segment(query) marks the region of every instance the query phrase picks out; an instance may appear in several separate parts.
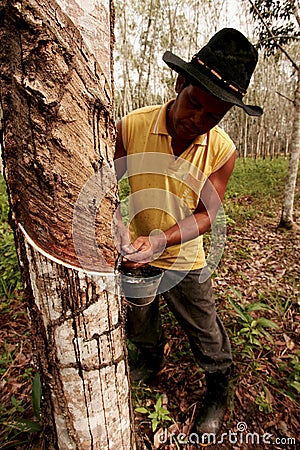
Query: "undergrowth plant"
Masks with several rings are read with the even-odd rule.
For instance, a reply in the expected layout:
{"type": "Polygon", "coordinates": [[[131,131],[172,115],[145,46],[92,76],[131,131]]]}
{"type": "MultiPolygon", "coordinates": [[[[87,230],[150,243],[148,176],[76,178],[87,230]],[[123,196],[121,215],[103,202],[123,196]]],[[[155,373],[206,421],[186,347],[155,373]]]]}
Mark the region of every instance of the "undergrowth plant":
{"type": "MultiPolygon", "coordinates": [[[[299,408],[300,406],[300,396],[299,398],[300,392],[300,351],[298,351],[294,354],[290,354],[286,361],[286,362],[279,364],[279,371],[284,379],[285,378],[288,390],[286,390],[286,393],[292,400],[297,401],[296,397],[298,398],[299,408]]],[[[282,390],[282,385],[278,387],[282,390]]]]}
{"type": "Polygon", "coordinates": [[[163,401],[163,395],[159,395],[153,407],[151,408],[143,406],[135,408],[135,411],[139,413],[147,415],[147,418],[151,420],[152,431],[155,432],[158,427],[158,426],[162,427],[166,425],[166,423],[172,420],[170,416],[170,413],[167,408],[164,407],[162,403],[163,401]]]}
{"type": "MultiPolygon", "coordinates": [[[[271,371],[268,358],[274,356],[273,351],[277,343],[272,341],[274,336],[278,337],[281,327],[290,326],[289,322],[294,300],[292,291],[280,293],[262,286],[255,302],[245,302],[237,288],[234,295],[228,295],[230,308],[225,310],[225,325],[230,322],[228,329],[234,350],[240,355],[236,360],[236,371],[241,375],[245,367],[257,387],[255,402],[259,414],[267,414],[277,409],[276,402],[272,403],[272,397],[280,396],[289,398],[296,404],[300,391],[300,354],[293,350],[287,354],[271,371]],[[264,370],[260,370],[264,362],[264,370]]],[[[231,228],[247,227],[248,220],[262,216],[276,219],[283,190],[288,161],[282,157],[277,160],[256,161],[248,159],[245,164],[242,160],[237,160],[236,167],[230,180],[225,200],[226,225],[222,216],[219,225],[231,228]]],[[[29,450],[30,436],[40,430],[40,403],[41,395],[39,379],[37,374],[32,387],[32,399],[35,418],[31,421],[24,419],[24,411],[29,405],[12,395],[8,404],[2,404],[0,408],[0,450],[21,448],[25,450],[29,450]]],[[[17,295],[21,288],[20,277],[12,232],[7,220],[9,210],[4,179],[0,177],[0,312],[10,312],[10,299],[17,295]]],[[[172,420],[170,412],[163,404],[163,397],[155,387],[133,386],[132,391],[135,410],[143,416],[154,432],[160,427],[165,426],[172,420]]],[[[183,358],[191,357],[191,349],[183,342],[176,340],[177,345],[172,345],[172,362],[179,367],[183,358]]],[[[172,339],[177,322],[167,309],[162,305],[162,317],[167,339],[172,339]]],[[[3,346],[3,353],[0,357],[1,364],[0,377],[2,377],[13,362],[14,355],[10,355],[8,349],[3,346]]],[[[128,216],[126,198],[130,192],[127,180],[120,183],[120,197],[123,201],[122,213],[127,221],[128,216]]],[[[247,262],[252,255],[242,248],[236,252],[237,260],[247,262]]],[[[242,267],[236,266],[242,283],[247,282],[243,277],[242,267]]],[[[170,397],[172,415],[175,421],[174,406],[170,397]]],[[[32,377],[29,369],[21,376],[32,377]]],[[[291,279],[289,285],[297,286],[295,280],[291,279]]],[[[296,193],[295,203],[300,195],[296,193]]],[[[295,332],[290,328],[291,335],[295,332]]]]}
{"type": "Polygon", "coordinates": [[[13,449],[23,446],[29,449],[32,435],[41,431],[40,414],[40,407],[42,395],[40,377],[38,373],[36,373],[32,383],[32,403],[35,420],[24,418],[24,414],[27,404],[22,400],[18,400],[12,395],[10,399],[11,404],[9,405],[0,404],[0,450],[13,449]]]}
{"type": "MultiPolygon", "coordinates": [[[[32,385],[32,405],[34,412],[34,421],[26,418],[26,411],[28,408],[28,404],[26,400],[18,398],[14,395],[10,396],[9,402],[0,404],[0,450],[9,449],[23,448],[30,449],[31,434],[41,431],[40,416],[41,385],[38,373],[33,378],[32,385]]],[[[11,314],[12,320],[17,320],[17,313],[11,310],[12,299],[21,298],[21,292],[22,288],[18,263],[13,234],[12,230],[8,222],[9,208],[5,182],[2,175],[0,175],[0,314],[4,315],[11,314]]],[[[17,353],[19,345],[12,351],[10,345],[5,341],[1,343],[0,366],[0,381],[4,383],[10,371],[16,363],[17,353]]],[[[27,367],[22,374],[20,374],[16,382],[26,382],[32,379],[32,367],[27,367]]]]}
{"type": "Polygon", "coordinates": [[[267,329],[278,329],[278,325],[271,320],[264,317],[254,317],[253,312],[269,311],[270,307],[262,302],[258,302],[248,303],[244,305],[235,301],[233,298],[227,298],[235,311],[239,328],[236,333],[232,338],[236,345],[244,345],[245,350],[245,354],[253,356],[253,350],[252,346],[258,347],[262,347],[262,338],[267,338],[268,341],[273,342],[273,338],[267,329]]]}
{"type": "Polygon", "coordinates": [[[2,175],[0,175],[0,289],[1,309],[8,307],[10,298],[15,295],[15,292],[21,290],[21,283],[17,257],[14,241],[13,233],[8,223],[9,206],[8,203],[5,182],[2,175]]]}

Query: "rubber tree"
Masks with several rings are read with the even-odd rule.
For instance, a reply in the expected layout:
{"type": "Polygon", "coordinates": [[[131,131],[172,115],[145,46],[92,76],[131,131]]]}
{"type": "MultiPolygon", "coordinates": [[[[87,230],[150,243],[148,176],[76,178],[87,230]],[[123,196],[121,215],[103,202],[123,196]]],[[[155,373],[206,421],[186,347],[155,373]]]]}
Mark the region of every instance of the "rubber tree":
{"type": "Polygon", "coordinates": [[[118,199],[116,184],[111,166],[114,148],[113,95],[113,6],[109,0],[82,2],[73,0],[57,2],[50,0],[2,0],[0,8],[0,67],[2,124],[1,137],[4,172],[8,190],[11,213],[10,221],[14,232],[24,288],[24,298],[30,314],[34,363],[41,377],[42,387],[42,417],[45,448],[51,450],[116,449],[133,450],[135,446],[133,434],[122,304],[115,269],[116,253],[111,228],[118,199]]]}
{"type": "Polygon", "coordinates": [[[288,43],[298,40],[300,35],[300,17],[299,2],[295,0],[291,0],[283,2],[266,0],[247,0],[251,6],[251,12],[258,21],[258,27],[260,38],[259,44],[266,50],[266,54],[269,55],[279,52],[285,56],[292,66],[297,77],[297,81],[293,104],[293,124],[292,135],[290,145],[290,156],[283,199],[281,216],[279,228],[293,229],[298,227],[293,218],[294,206],[294,200],[300,153],[300,69],[299,54],[294,58],[287,48],[288,43]]]}

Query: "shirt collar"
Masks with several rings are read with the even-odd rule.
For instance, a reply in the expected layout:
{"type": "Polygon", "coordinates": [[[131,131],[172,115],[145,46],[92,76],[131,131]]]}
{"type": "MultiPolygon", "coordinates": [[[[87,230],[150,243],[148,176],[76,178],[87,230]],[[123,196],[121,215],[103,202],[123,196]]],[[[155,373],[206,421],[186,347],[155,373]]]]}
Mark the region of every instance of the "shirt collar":
{"type": "MultiPolygon", "coordinates": [[[[163,105],[162,105],[158,112],[158,114],[152,128],[152,134],[160,134],[169,135],[166,124],[166,118],[168,106],[176,99],[172,99],[163,105]]],[[[193,142],[193,143],[197,145],[206,146],[207,144],[207,133],[204,135],[200,135],[195,138],[193,142]]]]}

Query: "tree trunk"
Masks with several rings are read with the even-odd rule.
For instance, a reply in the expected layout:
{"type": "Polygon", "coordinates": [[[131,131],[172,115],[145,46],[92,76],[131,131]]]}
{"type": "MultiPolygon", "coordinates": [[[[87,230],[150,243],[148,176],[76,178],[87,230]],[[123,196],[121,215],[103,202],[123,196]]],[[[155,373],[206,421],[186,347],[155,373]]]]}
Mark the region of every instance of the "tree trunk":
{"type": "Polygon", "coordinates": [[[31,317],[34,360],[41,375],[43,392],[42,413],[45,447],[50,450],[116,449],[131,450],[135,448],[131,420],[131,406],[122,309],[114,267],[116,256],[111,229],[117,199],[115,178],[109,169],[114,147],[112,64],[113,14],[109,0],[86,2],[87,6],[79,6],[75,0],[60,3],[74,20],[80,31],[57,4],[50,0],[3,0],[0,7],[0,54],[1,105],[3,116],[2,140],[4,169],[11,208],[11,223],[14,231],[24,287],[25,297],[31,317]],[[25,240],[18,224],[24,229],[37,247],[33,247],[25,240]],[[65,266],[54,261],[64,260],[65,266]],[[90,32],[90,39],[84,39],[90,32]]]}
{"type": "Polygon", "coordinates": [[[294,115],[292,136],[290,144],[290,156],[285,188],[284,195],[281,218],[279,225],[279,228],[290,229],[298,228],[297,224],[295,224],[293,219],[294,199],[295,190],[297,179],[300,151],[300,68],[298,71],[298,79],[295,93],[294,108],[294,115]]]}

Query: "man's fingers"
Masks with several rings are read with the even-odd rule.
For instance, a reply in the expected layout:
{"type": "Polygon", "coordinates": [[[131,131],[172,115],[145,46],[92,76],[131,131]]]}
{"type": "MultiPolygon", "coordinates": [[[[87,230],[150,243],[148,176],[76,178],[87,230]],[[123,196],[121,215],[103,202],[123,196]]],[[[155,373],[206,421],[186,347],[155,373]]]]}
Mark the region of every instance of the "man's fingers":
{"type": "Polygon", "coordinates": [[[139,263],[130,261],[125,258],[123,258],[122,261],[122,267],[128,270],[134,270],[142,267],[148,264],[149,263],[139,263]]]}
{"type": "Polygon", "coordinates": [[[130,254],[126,254],[125,258],[130,261],[137,262],[142,262],[146,263],[151,261],[152,254],[151,250],[146,252],[144,251],[135,251],[135,253],[130,254]]]}
{"type": "Polygon", "coordinates": [[[132,254],[137,252],[137,249],[130,243],[128,244],[126,244],[121,246],[121,250],[122,254],[126,255],[128,254],[132,254]]]}

